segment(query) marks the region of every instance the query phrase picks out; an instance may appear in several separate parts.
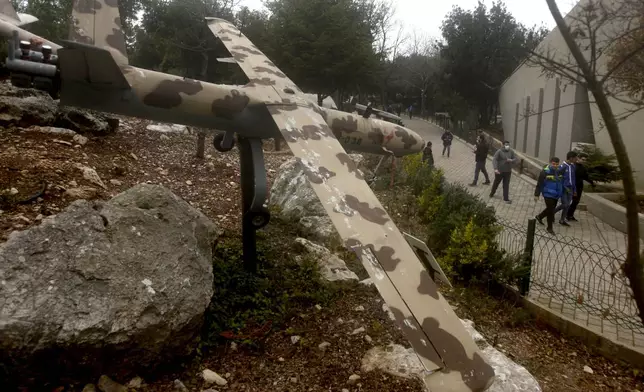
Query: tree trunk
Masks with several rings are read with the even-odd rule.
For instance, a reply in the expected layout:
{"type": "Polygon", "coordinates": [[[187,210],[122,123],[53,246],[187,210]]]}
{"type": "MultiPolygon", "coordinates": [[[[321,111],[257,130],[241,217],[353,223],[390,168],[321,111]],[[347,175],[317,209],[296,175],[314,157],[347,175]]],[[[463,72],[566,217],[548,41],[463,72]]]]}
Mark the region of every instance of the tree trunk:
{"type": "Polygon", "coordinates": [[[281,151],[281,144],[282,138],[279,136],[278,136],[274,138],[274,150],[277,151],[281,151]]]}
{"type": "Polygon", "coordinates": [[[201,54],[203,59],[202,62],[200,77],[202,81],[205,81],[207,77],[208,68],[209,64],[209,57],[207,52],[202,52],[201,54]]]}
{"type": "Polygon", "coordinates": [[[425,113],[426,99],[425,90],[421,90],[421,107],[420,114],[421,118],[425,118],[425,113]]]}
{"type": "Polygon", "coordinates": [[[205,153],[205,148],[206,132],[202,130],[199,130],[197,134],[197,146],[196,157],[200,159],[204,159],[205,153]]]}
{"type": "Polygon", "coordinates": [[[597,79],[597,75],[593,74],[588,62],[577,45],[554,0],[546,0],[563,38],[575,59],[594,98],[608,132],[622,176],[626,208],[627,242],[627,252],[626,261],[623,267],[624,273],[629,281],[638,310],[640,318],[644,324],[644,264],[639,247],[639,206],[631,163],[614,114],[602,85],[597,79]]]}

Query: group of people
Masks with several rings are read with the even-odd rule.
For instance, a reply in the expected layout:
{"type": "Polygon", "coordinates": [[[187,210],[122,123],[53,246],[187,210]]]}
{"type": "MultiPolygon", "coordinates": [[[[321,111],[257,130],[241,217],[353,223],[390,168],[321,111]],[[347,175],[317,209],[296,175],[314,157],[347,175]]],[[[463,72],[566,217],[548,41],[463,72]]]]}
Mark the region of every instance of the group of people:
{"type": "Polygon", "coordinates": [[[556,213],[561,211],[560,224],[566,226],[570,226],[569,221],[577,221],[574,215],[583,191],[584,181],[588,182],[594,187],[594,182],[590,178],[586,169],[583,164],[584,156],[580,156],[576,151],[571,151],[567,153],[565,161],[561,163],[559,157],[554,157],[550,159],[550,163],[544,167],[540,174],[535,191],[535,202],[542,194],[545,204],[545,209],[534,218],[542,225],[544,225],[543,220],[545,217],[547,221],[547,231],[554,235],[553,226],[556,213]],[[560,199],[561,203],[557,205],[560,199]]]}
{"type": "MultiPolygon", "coordinates": [[[[594,182],[590,179],[587,171],[583,164],[584,157],[573,151],[569,151],[565,161],[560,164],[560,159],[554,156],[540,174],[535,192],[535,201],[542,194],[546,206],[544,210],[534,218],[543,226],[545,217],[547,221],[547,231],[554,235],[553,226],[556,213],[561,211],[560,225],[570,226],[569,222],[577,220],[574,216],[582,194],[584,181],[588,182],[594,187],[594,182]]],[[[518,159],[515,153],[511,148],[509,141],[505,141],[502,147],[495,152],[492,160],[495,177],[492,183],[486,169],[486,164],[490,146],[483,132],[479,130],[477,134],[476,145],[474,150],[475,162],[474,179],[470,186],[476,186],[481,172],[485,179],[483,186],[492,184],[489,197],[493,198],[501,182],[503,190],[503,200],[508,204],[513,203],[509,197],[509,188],[513,165],[517,163],[518,159]]],[[[441,137],[443,144],[443,150],[442,155],[449,158],[454,135],[447,129],[441,137]]],[[[433,167],[434,161],[432,150],[432,143],[428,141],[423,151],[423,161],[433,167]]]]}

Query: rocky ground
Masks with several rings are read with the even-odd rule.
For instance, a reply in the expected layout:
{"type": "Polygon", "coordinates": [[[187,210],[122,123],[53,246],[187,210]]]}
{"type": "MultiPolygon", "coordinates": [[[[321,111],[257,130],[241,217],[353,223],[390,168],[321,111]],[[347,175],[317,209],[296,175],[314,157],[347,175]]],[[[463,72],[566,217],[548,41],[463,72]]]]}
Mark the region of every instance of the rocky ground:
{"type": "MultiPolygon", "coordinates": [[[[145,130],[148,122],[132,119],[122,119],[118,132],[109,136],[99,136],[49,133],[50,127],[15,128],[0,132],[0,192],[4,191],[0,198],[0,241],[5,240],[11,231],[24,229],[38,223],[44,217],[59,212],[75,199],[108,199],[140,182],[146,182],[164,185],[224,227],[235,230],[239,228],[239,162],[236,148],[227,153],[219,153],[212,146],[212,136],[207,137],[205,159],[195,158],[197,135],[181,133],[165,133],[145,130]],[[43,195],[31,203],[19,203],[42,191],[44,185],[48,186],[43,195]],[[84,167],[93,169],[98,176],[98,181],[83,172],[84,167]]],[[[270,183],[280,165],[289,158],[288,151],[273,152],[273,142],[265,142],[266,166],[270,183]]]]}

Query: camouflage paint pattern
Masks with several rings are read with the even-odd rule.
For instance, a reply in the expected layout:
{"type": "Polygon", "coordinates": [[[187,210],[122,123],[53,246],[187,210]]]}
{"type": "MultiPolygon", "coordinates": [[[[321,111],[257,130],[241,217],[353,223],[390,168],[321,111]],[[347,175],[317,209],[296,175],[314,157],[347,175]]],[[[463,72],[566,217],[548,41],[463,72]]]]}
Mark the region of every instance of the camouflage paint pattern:
{"type": "MultiPolygon", "coordinates": [[[[109,104],[100,105],[117,114],[141,116],[156,121],[166,121],[169,115],[166,111],[172,111],[175,121],[201,127],[222,129],[222,120],[228,120],[231,128],[243,135],[250,137],[275,137],[279,132],[269,115],[259,118],[255,112],[252,119],[245,122],[262,121],[268,123],[261,129],[251,129],[247,126],[233,126],[241,123],[247,107],[281,105],[281,111],[287,108],[308,107],[322,115],[340,142],[346,149],[377,154],[393,154],[398,156],[420,152],[424,145],[423,140],[413,131],[385,121],[364,118],[358,115],[319,107],[303,95],[300,89],[251,43],[230,46],[230,52],[249,77],[249,83],[243,86],[218,85],[184,78],[129,66],[116,0],[76,0],[73,6],[73,25],[70,31],[70,40],[109,51],[123,74],[135,99],[110,99],[109,104]],[[244,67],[247,59],[260,57],[262,59],[251,67],[244,67]]],[[[71,61],[60,60],[67,68],[61,72],[69,82],[70,77],[90,80],[100,74],[104,75],[107,65],[95,57],[101,54],[85,52],[71,61]]],[[[62,84],[61,103],[76,105],[90,105],[86,99],[87,91],[79,90],[74,94],[70,82],[62,84]]],[[[95,105],[88,108],[101,110],[95,105]]]]}
{"type": "MultiPolygon", "coordinates": [[[[337,137],[361,133],[362,127],[359,116],[322,109],[312,102],[304,103],[294,98],[301,94],[300,90],[251,43],[234,25],[222,19],[208,18],[209,27],[232,53],[245,53],[235,58],[250,79],[268,78],[271,86],[283,98],[289,97],[288,103],[270,103],[269,110],[295,156],[302,164],[313,188],[347,247],[355,251],[428,371],[435,372],[426,377],[426,383],[431,391],[483,391],[491,385],[494,379],[494,371],[482,358],[476,345],[448,303],[441,295],[428,273],[364,180],[362,174],[350,162],[337,137]]],[[[396,138],[403,148],[422,148],[423,144],[406,128],[371,120],[371,141],[382,146],[396,138]]]]}
{"type": "Polygon", "coordinates": [[[425,142],[418,134],[407,128],[382,120],[374,118],[367,119],[356,113],[348,113],[337,110],[320,107],[322,116],[331,128],[333,133],[345,149],[354,151],[381,154],[394,154],[396,157],[420,152],[424,146],[425,142]]]}
{"type": "Polygon", "coordinates": [[[117,64],[128,64],[125,40],[125,36],[123,32],[118,5],[118,0],[74,0],[72,11],[72,22],[70,25],[70,40],[77,42],[93,45],[107,50],[111,52],[117,64]]]}
{"type": "Polygon", "coordinates": [[[392,154],[399,156],[420,152],[425,144],[422,138],[412,130],[378,119],[366,119],[360,115],[321,107],[307,98],[292,80],[291,80],[249,40],[233,25],[224,20],[216,18],[207,18],[209,28],[217,37],[221,39],[250,81],[247,87],[252,87],[257,90],[248,94],[259,94],[265,97],[268,102],[268,106],[287,104],[289,108],[305,107],[310,109],[322,116],[344,148],[355,151],[379,154],[392,154]],[[274,94],[278,94],[277,100],[274,94]]]}

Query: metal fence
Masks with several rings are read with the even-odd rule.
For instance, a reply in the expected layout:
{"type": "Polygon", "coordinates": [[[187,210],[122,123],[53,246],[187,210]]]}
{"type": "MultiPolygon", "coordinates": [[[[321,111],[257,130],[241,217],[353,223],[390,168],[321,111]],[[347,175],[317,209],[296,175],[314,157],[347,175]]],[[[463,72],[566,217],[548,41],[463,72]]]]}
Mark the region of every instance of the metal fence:
{"type": "Polygon", "coordinates": [[[529,282],[526,280],[524,287],[519,287],[523,294],[547,303],[549,308],[557,308],[564,314],[578,320],[598,323],[608,322],[623,330],[631,331],[637,334],[644,334],[644,326],[640,320],[630,287],[622,269],[626,257],[622,251],[566,236],[552,236],[541,231],[534,230],[534,219],[523,225],[499,219],[502,229],[497,238],[500,246],[510,254],[524,254],[526,262],[531,264],[529,282]]]}

